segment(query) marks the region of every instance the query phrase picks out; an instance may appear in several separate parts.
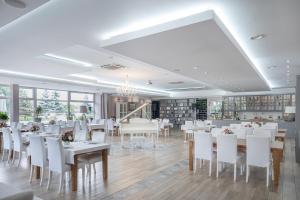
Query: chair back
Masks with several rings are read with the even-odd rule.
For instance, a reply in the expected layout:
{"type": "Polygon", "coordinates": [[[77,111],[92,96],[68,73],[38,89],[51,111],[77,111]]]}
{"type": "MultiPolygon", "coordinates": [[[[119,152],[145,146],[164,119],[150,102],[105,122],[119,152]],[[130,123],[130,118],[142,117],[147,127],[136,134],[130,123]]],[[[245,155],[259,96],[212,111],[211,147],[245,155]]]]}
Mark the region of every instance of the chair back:
{"type": "Polygon", "coordinates": [[[196,127],[204,127],[207,125],[203,122],[205,121],[198,120],[194,120],[196,121],[194,123],[196,127]]]}
{"type": "Polygon", "coordinates": [[[45,127],[43,123],[37,123],[37,124],[39,128],[40,133],[41,132],[45,132],[45,127]]]}
{"type": "Polygon", "coordinates": [[[4,128],[2,128],[3,136],[3,149],[10,150],[12,149],[12,137],[10,131],[10,129],[6,127],[4,128]]]}
{"type": "Polygon", "coordinates": [[[58,135],[61,134],[61,126],[59,125],[53,125],[53,129],[52,127],[53,133],[58,135]]]}
{"type": "Polygon", "coordinates": [[[216,136],[223,133],[223,129],[221,128],[212,128],[211,131],[211,133],[213,137],[218,137],[216,136]]]}
{"type": "Polygon", "coordinates": [[[241,122],[241,126],[243,127],[253,124],[251,122],[241,122]]]}
{"type": "Polygon", "coordinates": [[[233,133],[237,136],[238,139],[246,139],[246,134],[247,136],[246,129],[244,128],[241,128],[237,129],[232,129],[233,133]]]}
{"type": "Polygon", "coordinates": [[[194,145],[195,151],[194,149],[195,154],[195,158],[202,159],[211,160],[212,158],[213,146],[212,135],[203,131],[198,131],[194,133],[194,145]]]}
{"type": "Polygon", "coordinates": [[[240,124],[230,124],[230,128],[233,129],[238,129],[242,128],[242,125],[240,124]]]}
{"type": "Polygon", "coordinates": [[[58,172],[61,173],[64,171],[65,163],[65,159],[64,150],[61,139],[57,138],[47,138],[48,150],[49,169],[52,171],[58,172]]]}
{"type": "Polygon", "coordinates": [[[237,159],[237,136],[232,134],[221,134],[217,136],[217,157],[218,161],[231,163],[235,163],[237,159]]]}
{"type": "Polygon", "coordinates": [[[246,161],[247,159],[247,165],[251,165],[261,167],[268,167],[270,162],[270,141],[268,137],[254,135],[250,136],[252,135],[248,136],[246,141],[247,145],[247,152],[246,157],[247,155],[246,161]]]}
{"type": "Polygon", "coordinates": [[[67,122],[67,126],[70,127],[74,127],[74,121],[72,120],[68,120],[67,122]]]}
{"type": "Polygon", "coordinates": [[[262,136],[269,137],[271,141],[275,141],[275,133],[274,135],[275,130],[273,129],[268,129],[261,127],[257,128],[254,128],[253,133],[253,135],[262,136]]]}
{"type": "Polygon", "coordinates": [[[105,143],[105,132],[97,132],[99,131],[95,132],[94,130],[92,137],[92,142],[101,143],[105,143]]]}
{"type": "Polygon", "coordinates": [[[212,122],[214,121],[210,120],[204,120],[205,125],[207,126],[212,125],[212,122]]]}
{"type": "Polygon", "coordinates": [[[113,121],[112,119],[107,119],[106,124],[107,122],[107,131],[113,131],[114,130],[114,126],[113,121]]]}
{"type": "Polygon", "coordinates": [[[13,130],[12,128],[12,133],[13,141],[14,151],[21,152],[22,146],[23,145],[22,142],[22,138],[20,130],[19,130],[15,128],[13,130]]]}
{"type": "Polygon", "coordinates": [[[23,128],[24,124],[19,122],[18,124],[17,122],[17,129],[21,130],[23,128]]]}
{"type": "Polygon", "coordinates": [[[29,138],[30,144],[31,165],[38,166],[42,167],[46,166],[46,153],[44,139],[43,137],[34,135],[31,135],[29,138]]]}
{"type": "Polygon", "coordinates": [[[17,128],[18,122],[11,122],[10,126],[13,130],[13,128],[17,128]]]}
{"type": "Polygon", "coordinates": [[[194,126],[193,121],[185,121],[185,126],[186,130],[194,129],[193,128],[194,126]]]}

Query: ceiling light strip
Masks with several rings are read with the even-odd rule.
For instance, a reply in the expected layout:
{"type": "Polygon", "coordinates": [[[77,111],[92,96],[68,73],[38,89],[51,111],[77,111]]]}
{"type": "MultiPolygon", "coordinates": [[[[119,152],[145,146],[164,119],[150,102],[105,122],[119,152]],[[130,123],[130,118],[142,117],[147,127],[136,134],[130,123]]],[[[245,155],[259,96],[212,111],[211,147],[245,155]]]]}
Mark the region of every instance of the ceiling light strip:
{"type": "Polygon", "coordinates": [[[94,67],[94,65],[90,63],[86,62],[71,58],[66,57],[53,54],[49,53],[47,53],[43,55],[45,56],[56,59],[62,61],[68,62],[73,64],[80,65],[86,67],[94,67]]]}
{"type": "MultiPolygon", "coordinates": [[[[53,77],[41,75],[34,74],[21,72],[13,71],[8,70],[0,69],[0,74],[2,74],[18,76],[30,78],[48,80],[53,81],[57,81],[71,83],[83,85],[94,86],[107,88],[111,88],[116,89],[117,87],[112,85],[108,85],[93,83],[82,81],[73,80],[60,78],[53,77]]],[[[140,93],[150,94],[154,94],[166,96],[168,96],[171,94],[168,92],[160,92],[148,90],[138,89],[136,90],[140,93]]]]}

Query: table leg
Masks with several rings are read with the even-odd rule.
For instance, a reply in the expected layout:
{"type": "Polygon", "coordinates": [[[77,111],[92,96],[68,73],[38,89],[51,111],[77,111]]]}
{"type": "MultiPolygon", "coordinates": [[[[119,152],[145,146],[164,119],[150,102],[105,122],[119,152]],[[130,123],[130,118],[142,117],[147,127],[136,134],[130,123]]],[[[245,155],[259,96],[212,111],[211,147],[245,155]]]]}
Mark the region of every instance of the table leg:
{"type": "Polygon", "coordinates": [[[193,165],[194,159],[194,155],[193,157],[194,151],[193,153],[194,149],[194,141],[190,140],[189,143],[189,156],[188,154],[189,158],[189,170],[193,171],[194,163],[193,165]]]}
{"type": "Polygon", "coordinates": [[[106,180],[107,180],[108,176],[108,150],[106,149],[104,150],[102,150],[102,163],[103,179],[106,180]]]}
{"type": "Polygon", "coordinates": [[[35,166],[36,175],[36,179],[40,179],[40,167],[39,166],[35,166]]]}
{"type": "Polygon", "coordinates": [[[274,179],[274,183],[273,181],[275,191],[279,190],[278,189],[280,173],[280,163],[282,159],[283,155],[283,150],[278,150],[274,149],[275,150],[272,150],[273,166],[274,179]]]}
{"type": "Polygon", "coordinates": [[[72,187],[72,191],[77,191],[77,181],[78,165],[78,156],[76,155],[74,155],[74,164],[71,165],[71,174],[72,178],[71,176],[72,187]]]}

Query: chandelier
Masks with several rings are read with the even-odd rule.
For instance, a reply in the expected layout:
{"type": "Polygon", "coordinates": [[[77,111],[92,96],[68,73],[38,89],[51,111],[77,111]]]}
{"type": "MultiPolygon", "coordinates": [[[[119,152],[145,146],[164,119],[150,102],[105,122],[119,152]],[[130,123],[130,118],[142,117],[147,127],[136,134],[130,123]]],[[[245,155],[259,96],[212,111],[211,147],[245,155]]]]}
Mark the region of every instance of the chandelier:
{"type": "Polygon", "coordinates": [[[128,79],[128,75],[126,75],[126,77],[125,81],[121,86],[117,88],[117,92],[122,96],[125,96],[130,97],[135,95],[136,94],[136,90],[135,88],[130,86],[129,83],[128,79]]]}

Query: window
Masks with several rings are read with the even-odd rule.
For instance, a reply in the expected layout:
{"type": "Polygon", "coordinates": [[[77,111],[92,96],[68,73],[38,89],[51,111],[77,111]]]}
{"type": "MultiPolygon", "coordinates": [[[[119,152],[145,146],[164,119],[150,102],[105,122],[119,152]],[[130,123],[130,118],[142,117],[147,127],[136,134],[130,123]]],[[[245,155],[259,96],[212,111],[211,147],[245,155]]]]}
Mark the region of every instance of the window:
{"type": "Polygon", "coordinates": [[[19,119],[23,122],[34,121],[35,118],[37,118],[43,122],[48,122],[51,120],[66,120],[70,118],[75,119],[80,119],[83,117],[90,118],[94,118],[94,94],[90,93],[85,93],[64,91],[58,90],[34,88],[19,87],[19,95],[20,99],[19,102],[20,114],[19,119]],[[39,105],[42,109],[42,113],[36,116],[35,110],[39,105]]]}
{"type": "Polygon", "coordinates": [[[9,117],[10,114],[10,100],[9,102],[10,91],[9,86],[0,85],[0,112],[4,112],[8,114],[9,117]]]}
{"type": "Polygon", "coordinates": [[[68,116],[68,92],[66,91],[51,90],[45,89],[37,89],[37,106],[40,106],[42,109],[42,116],[41,114],[42,121],[46,121],[47,122],[53,119],[54,120],[67,120],[68,116]]]}
{"type": "Polygon", "coordinates": [[[19,89],[19,120],[20,122],[24,122],[33,121],[34,117],[34,103],[33,92],[33,88],[29,88],[21,87],[19,89]]]}
{"type": "Polygon", "coordinates": [[[76,119],[80,119],[84,117],[89,118],[94,118],[94,94],[88,93],[83,93],[71,92],[70,107],[70,116],[76,119]]]}

